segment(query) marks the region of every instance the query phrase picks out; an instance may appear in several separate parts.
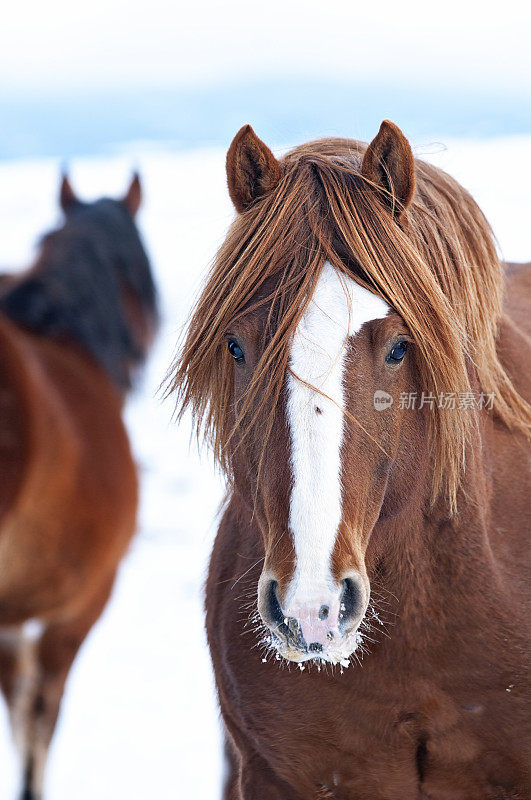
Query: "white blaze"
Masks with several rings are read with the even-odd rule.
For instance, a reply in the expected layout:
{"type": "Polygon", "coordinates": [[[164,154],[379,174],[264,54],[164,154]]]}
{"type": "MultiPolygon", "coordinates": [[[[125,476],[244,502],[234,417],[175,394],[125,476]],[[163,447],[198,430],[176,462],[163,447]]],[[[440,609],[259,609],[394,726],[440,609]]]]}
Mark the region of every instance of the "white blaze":
{"type": "Polygon", "coordinates": [[[318,603],[332,588],[330,561],[342,513],[341,455],[344,421],[344,388],[343,381],[348,338],[357,334],[365,322],[385,317],[390,307],[379,297],[337,271],[327,262],[324,266],[311,301],[294,335],[290,358],[290,367],[296,377],[288,375],[287,415],[291,441],[291,463],[293,480],[289,522],[294,541],[296,564],[295,574],[286,599],[288,604],[318,603]]]}

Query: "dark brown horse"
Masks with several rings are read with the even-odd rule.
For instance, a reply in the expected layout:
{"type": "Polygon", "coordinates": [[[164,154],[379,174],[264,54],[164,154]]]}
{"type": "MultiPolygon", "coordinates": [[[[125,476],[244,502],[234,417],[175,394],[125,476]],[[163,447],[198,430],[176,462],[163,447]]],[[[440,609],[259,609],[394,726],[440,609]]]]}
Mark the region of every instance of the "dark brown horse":
{"type": "Polygon", "coordinates": [[[237,134],[227,157],[229,191],[238,213],[194,313],[174,381],[182,408],[190,407],[230,478],[229,498],[214,547],[207,587],[207,629],[227,737],[228,775],[224,798],[246,800],[510,800],[529,798],[529,609],[524,606],[530,520],[529,454],[531,378],[529,267],[500,265],[489,226],[471,196],[444,172],[413,158],[409,144],[397,127],[386,121],[370,146],[346,139],[323,140],[298,147],[278,161],[247,125],[237,134]]]}
{"type": "Polygon", "coordinates": [[[141,200],[141,187],[136,175],[123,201],[103,199],[88,205],[77,200],[66,177],[61,186],[61,203],[67,219],[62,228],[44,236],[36,263],[26,274],[3,281],[0,299],[0,534],[0,678],[24,772],[24,799],[41,797],[46,756],[55,725],[65,681],[78,649],[107,602],[118,566],[134,532],[137,503],[137,475],[120,412],[135,369],[143,361],[157,322],[156,299],[149,263],[133,220],[141,200]]]}

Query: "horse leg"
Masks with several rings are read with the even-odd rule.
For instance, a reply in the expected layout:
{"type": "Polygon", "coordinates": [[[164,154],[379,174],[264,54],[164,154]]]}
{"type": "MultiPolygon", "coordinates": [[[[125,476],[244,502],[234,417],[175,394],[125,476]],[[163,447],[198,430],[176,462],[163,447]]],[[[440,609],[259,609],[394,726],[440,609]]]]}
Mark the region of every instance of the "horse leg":
{"type": "Polygon", "coordinates": [[[2,629],[0,633],[0,685],[8,707],[10,722],[15,743],[20,753],[24,764],[26,760],[24,756],[25,746],[25,728],[35,693],[37,691],[39,671],[37,661],[38,639],[42,628],[36,621],[30,621],[24,624],[2,629]]]}
{"type": "Polygon", "coordinates": [[[223,800],[301,800],[300,796],[296,794],[281,778],[277,776],[265,760],[255,752],[246,748],[241,737],[239,737],[239,744],[237,748],[229,734],[226,730],[225,743],[226,775],[223,800]]]}
{"type": "Polygon", "coordinates": [[[23,786],[21,800],[41,800],[44,780],[44,774],[50,742],[55,728],[66,679],[79,647],[106,604],[112,585],[111,581],[91,604],[74,618],[49,624],[38,635],[22,636],[17,648],[15,666],[4,670],[12,730],[21,758],[23,770],[23,786]]]}
{"type": "Polygon", "coordinates": [[[21,626],[11,626],[6,628],[0,628],[0,688],[3,694],[9,710],[11,705],[17,683],[17,678],[19,658],[19,653],[22,643],[22,630],[21,626]]]}

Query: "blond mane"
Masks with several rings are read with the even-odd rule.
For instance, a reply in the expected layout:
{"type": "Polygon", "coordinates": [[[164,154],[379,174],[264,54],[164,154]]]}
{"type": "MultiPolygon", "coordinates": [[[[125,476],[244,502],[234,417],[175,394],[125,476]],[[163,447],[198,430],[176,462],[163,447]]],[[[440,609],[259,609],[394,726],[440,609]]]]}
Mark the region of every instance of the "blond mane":
{"type": "MultiPolygon", "coordinates": [[[[373,187],[361,174],[361,161],[366,145],[348,139],[324,139],[295,148],[280,160],[281,178],[277,188],[236,218],[218,253],[211,274],[194,309],[172,380],[180,414],[190,407],[198,434],[206,437],[223,469],[231,476],[231,441],[236,429],[245,436],[260,417],[264,449],[285,380],[292,338],[326,260],[381,296],[402,316],[416,343],[420,356],[421,390],[434,393],[482,391],[494,395],[494,411],[505,424],[531,435],[531,410],[516,391],[497,357],[496,340],[501,313],[502,269],[490,227],[475,201],[456,181],[442,171],[416,159],[416,193],[402,224],[385,209],[373,187]],[[268,318],[262,352],[243,403],[235,416],[233,397],[233,365],[223,336],[235,321],[259,306],[267,308],[268,318]]],[[[476,415],[472,408],[437,409],[429,416],[431,453],[433,469],[432,501],[443,495],[454,512],[464,464],[466,445],[476,415]]]]}

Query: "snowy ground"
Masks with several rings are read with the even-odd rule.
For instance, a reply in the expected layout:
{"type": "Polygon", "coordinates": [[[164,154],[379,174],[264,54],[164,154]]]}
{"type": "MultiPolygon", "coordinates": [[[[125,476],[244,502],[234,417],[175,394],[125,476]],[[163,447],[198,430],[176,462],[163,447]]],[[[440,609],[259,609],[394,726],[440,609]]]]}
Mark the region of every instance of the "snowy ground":
{"type": "MultiPolygon", "coordinates": [[[[222,765],[217,711],[203,629],[202,589],[222,488],[208,457],[199,458],[185,423],[179,428],[171,422],[172,403],[157,396],[191,303],[232,215],[225,188],[224,153],[216,150],[170,153],[138,147],[110,159],[82,159],[72,164],[72,182],[82,196],[118,195],[125,189],[131,164],[140,169],[145,187],[145,202],[139,220],[158,280],[163,308],[163,328],[139,390],[128,405],[127,418],[143,479],[139,533],[122,567],[113,599],[86,642],[72,672],[49,763],[46,796],[52,800],[178,799],[213,800],[218,797],[222,765]]],[[[453,174],[475,195],[493,225],[505,259],[531,260],[531,137],[500,140],[448,142],[446,151],[437,144],[417,151],[453,174]]],[[[56,223],[59,217],[55,203],[59,164],[51,160],[0,162],[0,270],[19,268],[30,261],[37,235],[56,223]]],[[[0,705],[0,798],[10,800],[15,790],[16,773],[4,709],[0,705]]]]}

